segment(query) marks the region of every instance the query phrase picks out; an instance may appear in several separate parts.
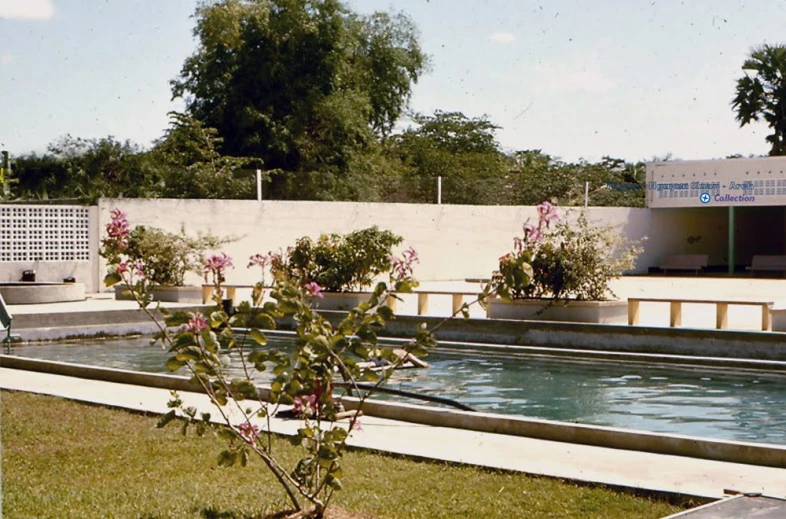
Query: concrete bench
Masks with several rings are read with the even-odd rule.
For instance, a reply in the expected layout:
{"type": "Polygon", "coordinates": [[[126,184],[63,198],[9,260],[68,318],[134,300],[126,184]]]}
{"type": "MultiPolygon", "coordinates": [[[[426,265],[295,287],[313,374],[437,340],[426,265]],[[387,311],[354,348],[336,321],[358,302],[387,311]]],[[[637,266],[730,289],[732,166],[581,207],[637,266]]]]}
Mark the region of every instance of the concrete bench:
{"type": "Polygon", "coordinates": [[[756,272],[780,272],[786,274],[786,256],[782,255],[755,255],[752,259],[751,265],[745,268],[753,274],[756,272]]]}
{"type": "Polygon", "coordinates": [[[628,298],[628,325],[636,325],[639,321],[639,303],[644,302],[662,302],[670,304],[670,327],[681,327],[682,317],[682,304],[686,303],[693,304],[714,304],[716,308],[716,329],[727,329],[728,323],[728,305],[761,306],[761,330],[766,331],[772,331],[772,308],[774,303],[770,301],[749,301],[727,300],[685,299],[663,298],[628,298]]]}
{"type": "Polygon", "coordinates": [[[665,273],[669,271],[692,271],[696,274],[708,265],[708,255],[688,254],[683,254],[679,255],[669,255],[664,263],[658,267],[665,273]]]}
{"type": "Polygon", "coordinates": [[[418,295],[418,315],[423,315],[428,312],[429,302],[429,295],[448,295],[452,296],[452,314],[454,315],[458,313],[464,303],[464,296],[478,296],[479,291],[472,292],[466,291],[433,290],[417,290],[417,289],[412,292],[418,295]]]}
{"type": "MultiPolygon", "coordinates": [[[[236,297],[236,289],[254,289],[256,285],[250,284],[222,284],[221,286],[224,291],[226,299],[230,299],[234,301],[236,297]]],[[[202,284],[202,303],[206,304],[212,299],[213,291],[215,287],[211,284],[202,284]]],[[[261,297],[260,300],[254,301],[255,305],[261,305],[261,297]]]]}

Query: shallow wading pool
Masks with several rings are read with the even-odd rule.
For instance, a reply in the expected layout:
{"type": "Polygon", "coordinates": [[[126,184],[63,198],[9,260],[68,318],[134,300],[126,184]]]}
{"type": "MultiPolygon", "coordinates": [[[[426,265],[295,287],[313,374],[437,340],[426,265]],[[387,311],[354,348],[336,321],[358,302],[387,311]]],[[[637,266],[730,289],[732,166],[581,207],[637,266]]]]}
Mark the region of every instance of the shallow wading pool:
{"type": "MultiPolygon", "coordinates": [[[[751,372],[732,374],[716,369],[693,369],[620,362],[592,362],[522,356],[507,358],[494,353],[483,354],[439,347],[428,358],[431,368],[402,370],[393,374],[387,387],[452,398],[482,411],[561,421],[721,439],[786,444],[786,376],[767,372],[751,372]]],[[[149,346],[149,339],[136,338],[123,340],[35,344],[14,346],[10,353],[17,356],[157,373],[168,373],[164,365],[166,354],[159,346],[149,346]]],[[[239,366],[236,353],[223,355],[230,368],[239,366]]],[[[273,375],[263,371],[257,378],[258,383],[267,383],[273,375]]],[[[286,339],[270,339],[287,343],[286,339]]]]}

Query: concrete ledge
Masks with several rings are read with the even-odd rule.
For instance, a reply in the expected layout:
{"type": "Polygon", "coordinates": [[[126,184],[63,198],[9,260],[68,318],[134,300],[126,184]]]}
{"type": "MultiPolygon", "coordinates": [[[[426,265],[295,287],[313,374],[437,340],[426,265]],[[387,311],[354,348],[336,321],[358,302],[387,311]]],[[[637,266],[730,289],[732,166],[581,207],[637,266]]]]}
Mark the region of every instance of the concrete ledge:
{"type": "MultiPolygon", "coordinates": [[[[534,438],[563,442],[598,446],[745,464],[786,468],[786,447],[769,444],[758,444],[676,435],[670,435],[641,431],[534,419],[515,416],[432,408],[418,405],[368,400],[363,404],[363,413],[372,416],[427,425],[534,438]]],[[[347,409],[356,409],[359,400],[355,398],[343,397],[342,401],[347,409]]]]}
{"type": "MultiPolygon", "coordinates": [[[[126,309],[124,310],[78,311],[66,312],[57,312],[33,314],[25,314],[21,313],[15,314],[13,323],[14,329],[22,333],[27,329],[102,325],[109,326],[118,324],[139,323],[152,323],[149,317],[140,309],[126,309]]],[[[185,307],[171,308],[172,311],[204,311],[209,306],[201,305],[196,305],[185,307]]],[[[153,311],[154,315],[161,317],[160,313],[153,311]]]]}
{"type": "MultiPolygon", "coordinates": [[[[438,340],[524,346],[538,346],[556,349],[581,349],[595,351],[656,354],[775,361],[786,361],[786,338],[783,334],[769,332],[697,329],[537,321],[525,321],[494,319],[446,319],[438,317],[396,316],[379,334],[394,337],[413,337],[423,323],[430,329],[441,323],[437,336],[438,340]]],[[[346,314],[342,312],[321,312],[333,323],[339,322],[346,314]]],[[[282,328],[292,329],[292,322],[282,322],[282,328]]]]}
{"type": "MultiPolygon", "coordinates": [[[[364,413],[371,416],[427,425],[542,439],[568,443],[573,443],[729,462],[782,468],[786,467],[786,446],[737,442],[676,435],[667,435],[641,431],[540,420],[513,416],[442,409],[409,404],[367,400],[363,408],[364,413]]],[[[188,377],[147,373],[22,358],[0,355],[0,367],[32,371],[82,378],[174,390],[200,392],[200,388],[190,383],[188,377]]],[[[357,408],[358,399],[343,396],[342,400],[348,409],[357,408]]],[[[259,386],[261,398],[267,398],[269,389],[259,386]]]]}
{"type": "Polygon", "coordinates": [[[7,305],[24,304],[32,304],[81,301],[86,300],[85,285],[82,283],[57,283],[35,282],[4,282],[0,284],[0,292],[7,305]]]}

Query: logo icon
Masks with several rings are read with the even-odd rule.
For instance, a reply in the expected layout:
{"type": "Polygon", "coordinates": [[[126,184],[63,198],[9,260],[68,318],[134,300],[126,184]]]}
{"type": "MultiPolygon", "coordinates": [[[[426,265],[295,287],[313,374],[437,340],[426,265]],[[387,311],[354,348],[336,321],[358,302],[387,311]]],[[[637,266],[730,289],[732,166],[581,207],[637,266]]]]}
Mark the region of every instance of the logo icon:
{"type": "Polygon", "coordinates": [[[705,192],[706,193],[702,193],[699,198],[701,202],[701,203],[706,204],[710,202],[711,198],[710,194],[705,192]]]}

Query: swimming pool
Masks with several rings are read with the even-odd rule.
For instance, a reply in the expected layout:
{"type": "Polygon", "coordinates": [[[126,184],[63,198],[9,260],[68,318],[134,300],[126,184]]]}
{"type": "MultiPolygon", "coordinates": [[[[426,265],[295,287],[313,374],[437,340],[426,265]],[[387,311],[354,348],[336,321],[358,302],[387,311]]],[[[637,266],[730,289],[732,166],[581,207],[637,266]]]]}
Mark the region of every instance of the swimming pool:
{"type": "MultiPolygon", "coordinates": [[[[430,369],[400,370],[393,374],[387,387],[452,398],[483,411],[578,423],[732,440],[786,444],[786,376],[767,372],[728,373],[717,369],[694,369],[621,362],[591,362],[518,355],[512,358],[495,353],[481,354],[439,347],[428,358],[430,369]]],[[[168,373],[163,364],[167,354],[158,346],[150,346],[147,338],[120,340],[35,344],[14,346],[11,353],[18,356],[158,373],[168,373]]],[[[257,383],[267,383],[272,375],[268,372],[258,374],[257,383]]],[[[237,365],[237,356],[224,354],[227,363],[237,365]]]]}

